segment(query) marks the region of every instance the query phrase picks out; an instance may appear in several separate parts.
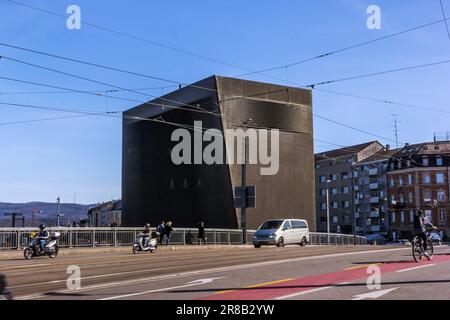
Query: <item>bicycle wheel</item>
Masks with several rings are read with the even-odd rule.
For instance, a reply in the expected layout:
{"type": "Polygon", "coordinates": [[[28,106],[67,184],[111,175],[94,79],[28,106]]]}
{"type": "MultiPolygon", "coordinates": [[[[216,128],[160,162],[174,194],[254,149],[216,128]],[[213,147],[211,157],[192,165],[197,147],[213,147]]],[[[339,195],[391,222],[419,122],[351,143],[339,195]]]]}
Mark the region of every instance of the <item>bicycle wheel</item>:
{"type": "Polygon", "coordinates": [[[422,256],[422,252],[421,243],[419,239],[418,238],[414,238],[412,242],[412,254],[415,261],[415,262],[419,262],[421,260],[422,256]]]}
{"type": "Polygon", "coordinates": [[[427,244],[427,251],[426,251],[429,257],[429,261],[430,260],[432,259],[434,254],[434,250],[433,243],[431,239],[428,239],[427,244]]]}

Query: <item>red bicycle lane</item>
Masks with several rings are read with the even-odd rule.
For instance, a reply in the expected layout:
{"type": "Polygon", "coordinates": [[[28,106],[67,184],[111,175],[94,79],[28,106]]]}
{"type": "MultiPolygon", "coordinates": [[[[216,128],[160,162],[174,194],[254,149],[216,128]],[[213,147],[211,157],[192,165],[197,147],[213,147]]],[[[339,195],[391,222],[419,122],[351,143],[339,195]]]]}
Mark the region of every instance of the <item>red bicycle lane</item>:
{"type": "Polygon", "coordinates": [[[303,278],[277,281],[273,284],[260,286],[258,285],[216,293],[216,294],[200,298],[197,300],[269,300],[294,294],[333,286],[337,286],[342,283],[349,282],[370,277],[371,273],[367,273],[367,267],[371,265],[378,265],[381,271],[381,275],[406,269],[425,266],[426,265],[444,263],[450,261],[450,255],[436,255],[432,261],[422,261],[418,264],[413,261],[393,261],[385,262],[381,261],[370,264],[369,263],[333,273],[310,276],[303,278]]]}

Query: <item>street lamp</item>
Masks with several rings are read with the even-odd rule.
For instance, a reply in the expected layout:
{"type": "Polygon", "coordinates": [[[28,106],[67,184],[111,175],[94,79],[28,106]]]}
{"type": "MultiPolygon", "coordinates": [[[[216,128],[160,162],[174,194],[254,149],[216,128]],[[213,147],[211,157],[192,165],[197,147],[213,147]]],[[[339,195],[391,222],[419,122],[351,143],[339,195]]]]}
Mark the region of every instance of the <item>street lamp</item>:
{"type": "Polygon", "coordinates": [[[327,228],[328,240],[328,245],[330,241],[330,210],[329,205],[330,207],[329,190],[329,183],[332,181],[328,179],[326,182],[326,196],[327,214],[327,228]]]}
{"type": "MultiPolygon", "coordinates": [[[[248,124],[252,122],[252,118],[249,118],[244,121],[243,122],[243,161],[241,173],[241,185],[244,191],[245,195],[245,199],[247,199],[247,163],[246,148],[247,150],[247,141],[245,135],[246,128],[248,124]]],[[[243,236],[243,244],[247,244],[247,224],[246,205],[244,205],[241,209],[241,225],[243,236]]]]}

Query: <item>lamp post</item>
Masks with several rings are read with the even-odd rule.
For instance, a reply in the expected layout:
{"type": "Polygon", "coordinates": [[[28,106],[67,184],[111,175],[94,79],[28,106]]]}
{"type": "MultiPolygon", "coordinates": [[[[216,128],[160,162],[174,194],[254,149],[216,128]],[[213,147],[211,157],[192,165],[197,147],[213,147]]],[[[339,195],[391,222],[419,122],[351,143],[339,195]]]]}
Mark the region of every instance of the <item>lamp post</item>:
{"type": "Polygon", "coordinates": [[[331,181],[332,180],[327,180],[326,183],[326,193],[327,211],[327,227],[328,243],[329,245],[330,239],[330,210],[329,206],[330,206],[329,188],[329,184],[331,181]]]}
{"type": "MultiPolygon", "coordinates": [[[[253,120],[250,118],[244,121],[243,122],[243,162],[241,168],[241,185],[244,191],[245,201],[246,203],[247,195],[247,155],[247,140],[245,134],[246,129],[247,125],[253,120]]],[[[243,244],[247,244],[247,222],[246,205],[244,205],[241,209],[241,225],[243,236],[243,244]]]]}

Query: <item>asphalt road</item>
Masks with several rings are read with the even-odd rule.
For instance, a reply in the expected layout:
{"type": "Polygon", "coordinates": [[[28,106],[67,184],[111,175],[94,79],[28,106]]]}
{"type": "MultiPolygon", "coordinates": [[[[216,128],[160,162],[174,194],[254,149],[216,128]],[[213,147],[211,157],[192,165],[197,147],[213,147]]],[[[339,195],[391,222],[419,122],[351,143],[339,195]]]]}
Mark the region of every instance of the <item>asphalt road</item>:
{"type": "Polygon", "coordinates": [[[28,261],[19,258],[0,260],[0,272],[7,276],[8,286],[16,299],[94,299],[117,300],[125,299],[200,300],[340,299],[348,300],[379,299],[450,299],[450,246],[436,248],[435,258],[430,262],[415,263],[412,259],[410,248],[382,247],[305,247],[294,246],[283,248],[228,248],[201,250],[195,248],[183,250],[160,250],[156,254],[144,253],[136,255],[126,252],[59,256],[55,259],[41,258],[28,261]],[[67,289],[77,284],[67,272],[70,265],[80,269],[80,289],[67,289]],[[376,279],[381,279],[380,287],[367,287],[367,280],[370,275],[371,284],[377,284],[376,279]],[[369,265],[374,273],[367,274],[369,265]]]}

